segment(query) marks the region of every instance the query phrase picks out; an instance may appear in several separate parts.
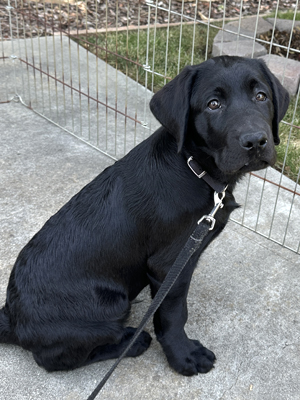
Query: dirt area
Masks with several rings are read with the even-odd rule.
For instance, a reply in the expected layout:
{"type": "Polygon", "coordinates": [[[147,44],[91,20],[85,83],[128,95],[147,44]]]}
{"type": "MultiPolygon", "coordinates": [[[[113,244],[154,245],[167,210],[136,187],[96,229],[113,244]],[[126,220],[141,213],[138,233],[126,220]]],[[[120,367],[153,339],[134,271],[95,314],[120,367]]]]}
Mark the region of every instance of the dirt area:
{"type": "MultiPolygon", "coordinates": [[[[158,8],[150,7],[150,14],[145,0],[96,0],[92,1],[62,0],[43,2],[17,0],[0,0],[0,37],[5,40],[14,37],[31,37],[51,35],[55,32],[64,31],[64,32],[95,29],[121,27],[132,25],[147,25],[150,21],[151,25],[156,22],[160,24],[167,23],[169,17],[171,23],[193,21],[196,12],[197,19],[204,20],[210,18],[218,19],[235,17],[257,15],[258,9],[258,2],[245,0],[241,2],[237,1],[212,0],[208,1],[202,0],[175,0],[169,1],[165,0],[157,1],[158,8]],[[11,19],[7,5],[9,1],[11,5],[11,19]],[[224,4],[226,5],[224,14],[224,4]]],[[[261,0],[259,14],[265,14],[276,9],[277,1],[261,0]]],[[[287,47],[290,40],[290,32],[275,32],[274,42],[287,47]]],[[[295,49],[300,49],[300,29],[295,27],[290,46],[295,49]]],[[[296,5],[294,0],[280,1],[280,10],[291,9],[296,5]]],[[[285,57],[287,52],[284,48],[272,46],[272,53],[285,57]]],[[[300,55],[296,52],[290,51],[288,57],[300,61],[300,55]]],[[[265,35],[261,35],[261,39],[271,41],[272,31],[265,35]]]]}
{"type": "MultiPolygon", "coordinates": [[[[290,49],[300,49],[300,28],[296,26],[293,30],[292,38],[290,32],[284,31],[275,31],[274,34],[273,43],[274,43],[287,47],[285,48],[278,47],[276,46],[272,46],[271,53],[279,56],[286,57],[287,55],[287,48],[290,44],[290,49]]],[[[288,54],[288,58],[296,60],[296,61],[300,61],[300,53],[290,50],[288,54]]],[[[260,38],[270,42],[272,37],[272,31],[270,31],[265,35],[260,35],[260,38]]],[[[269,45],[266,45],[267,50],[269,50],[269,45]]]]}
{"type": "MultiPolygon", "coordinates": [[[[169,1],[165,0],[157,1],[158,8],[151,7],[150,17],[148,17],[148,6],[145,0],[98,0],[90,1],[62,0],[43,2],[16,0],[0,0],[0,30],[3,39],[7,39],[18,34],[19,37],[34,37],[38,35],[52,34],[56,31],[63,31],[101,28],[132,25],[145,25],[149,23],[166,23],[170,17],[170,23],[193,20],[195,16],[199,19],[233,17],[256,15],[258,11],[258,2],[246,0],[242,1],[206,0],[175,0],[169,1]],[[12,5],[11,14],[11,26],[9,20],[8,1],[12,5]],[[224,4],[226,5],[224,13],[224,4]]],[[[261,0],[259,13],[264,14],[276,9],[277,1],[261,0]]],[[[280,1],[280,10],[292,9],[295,4],[295,0],[280,1]]],[[[156,0],[152,1],[156,5],[156,0]]]]}

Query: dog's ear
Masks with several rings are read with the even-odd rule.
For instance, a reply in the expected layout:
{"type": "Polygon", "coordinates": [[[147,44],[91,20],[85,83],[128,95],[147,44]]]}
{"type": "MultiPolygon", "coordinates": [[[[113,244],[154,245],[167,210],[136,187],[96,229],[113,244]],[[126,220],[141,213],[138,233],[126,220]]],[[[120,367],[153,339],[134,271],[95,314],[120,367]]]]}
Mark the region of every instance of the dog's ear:
{"type": "Polygon", "coordinates": [[[273,132],[274,144],[277,145],[280,143],[279,132],[278,133],[279,127],[279,123],[283,118],[288,108],[289,104],[289,96],[288,91],[284,88],[280,82],[271,72],[263,61],[259,59],[264,70],[264,74],[266,75],[269,84],[272,90],[273,99],[274,113],[272,127],[273,132]]]}
{"type": "Polygon", "coordinates": [[[180,152],[183,145],[188,124],[190,107],[190,100],[194,79],[198,69],[192,66],[188,66],[183,69],[179,75],[178,75],[153,96],[150,102],[150,108],[153,114],[163,127],[165,127],[176,139],[178,147],[178,152],[180,152]]]}

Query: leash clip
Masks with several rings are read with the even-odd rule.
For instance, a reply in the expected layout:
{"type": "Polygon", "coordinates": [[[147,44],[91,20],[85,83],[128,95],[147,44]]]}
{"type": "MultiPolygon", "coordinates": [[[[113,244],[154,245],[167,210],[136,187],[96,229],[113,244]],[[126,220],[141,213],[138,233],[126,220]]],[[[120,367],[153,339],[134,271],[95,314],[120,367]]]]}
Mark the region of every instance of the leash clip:
{"type": "Polygon", "coordinates": [[[224,205],[222,201],[223,200],[225,196],[225,192],[228,186],[227,185],[221,193],[214,192],[214,206],[210,214],[206,215],[205,215],[197,222],[198,224],[199,225],[204,219],[210,223],[211,225],[209,229],[209,230],[213,230],[216,221],[214,217],[217,212],[221,207],[222,209],[224,205]]]}

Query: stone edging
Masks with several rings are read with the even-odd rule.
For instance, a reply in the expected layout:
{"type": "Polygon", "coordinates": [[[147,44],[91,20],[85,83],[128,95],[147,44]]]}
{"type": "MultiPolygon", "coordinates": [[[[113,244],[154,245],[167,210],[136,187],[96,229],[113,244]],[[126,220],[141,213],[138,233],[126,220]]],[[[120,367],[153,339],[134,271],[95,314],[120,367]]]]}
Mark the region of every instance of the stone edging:
{"type": "MultiPolygon", "coordinates": [[[[226,55],[234,55],[246,57],[262,58],[274,74],[283,84],[292,96],[296,95],[299,86],[300,78],[300,62],[275,55],[269,54],[264,46],[256,41],[256,38],[274,29],[274,25],[275,19],[271,18],[264,19],[260,17],[249,17],[241,20],[241,23],[237,22],[230,22],[224,26],[224,29],[219,32],[214,39],[212,54],[213,56],[226,55]]],[[[292,27],[292,21],[287,20],[277,19],[275,25],[276,30],[284,30],[291,31],[292,27]]],[[[294,26],[300,26],[300,21],[296,21],[294,26]]]]}

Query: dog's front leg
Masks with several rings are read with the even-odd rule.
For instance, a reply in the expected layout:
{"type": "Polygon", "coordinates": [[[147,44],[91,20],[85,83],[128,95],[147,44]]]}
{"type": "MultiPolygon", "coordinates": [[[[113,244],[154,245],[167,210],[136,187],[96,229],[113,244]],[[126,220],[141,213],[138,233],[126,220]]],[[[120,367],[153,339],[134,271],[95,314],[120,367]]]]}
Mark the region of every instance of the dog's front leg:
{"type": "MultiPolygon", "coordinates": [[[[197,260],[189,262],[178,279],[155,314],[154,321],[155,332],[158,340],[161,344],[171,367],[179,373],[183,375],[190,376],[199,373],[207,373],[212,369],[215,360],[215,356],[211,351],[207,349],[197,340],[192,340],[187,337],[184,328],[188,316],[187,305],[187,295],[193,271],[197,260]]],[[[154,272],[148,274],[150,284],[152,297],[154,297],[161,284],[154,272]]]]}

